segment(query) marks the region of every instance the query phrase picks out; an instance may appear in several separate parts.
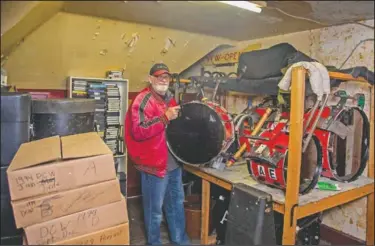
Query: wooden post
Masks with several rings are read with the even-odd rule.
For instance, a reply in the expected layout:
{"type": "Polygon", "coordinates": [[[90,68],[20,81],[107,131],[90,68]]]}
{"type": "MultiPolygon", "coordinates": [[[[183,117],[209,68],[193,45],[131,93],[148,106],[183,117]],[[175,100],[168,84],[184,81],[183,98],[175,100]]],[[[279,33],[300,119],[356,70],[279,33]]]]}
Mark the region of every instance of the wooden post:
{"type": "MultiPolygon", "coordinates": [[[[370,154],[369,152],[368,171],[368,177],[373,178],[374,178],[374,123],[374,86],[371,87],[370,102],[371,103],[370,110],[370,144],[369,148],[370,154]]],[[[374,245],[374,193],[373,193],[367,196],[367,219],[366,240],[366,244],[369,245],[374,245]]]]}
{"type": "Polygon", "coordinates": [[[296,236],[296,227],[298,203],[300,182],[300,171],[302,155],[303,122],[305,93],[305,78],[306,72],[303,67],[297,67],[292,69],[291,96],[291,102],[290,125],[289,143],[287,179],[285,205],[282,245],[294,245],[296,236]]]}
{"type": "Polygon", "coordinates": [[[209,239],[208,235],[209,231],[209,226],[210,206],[210,182],[204,179],[202,179],[202,194],[201,219],[201,244],[206,245],[210,244],[209,243],[209,239]]]}

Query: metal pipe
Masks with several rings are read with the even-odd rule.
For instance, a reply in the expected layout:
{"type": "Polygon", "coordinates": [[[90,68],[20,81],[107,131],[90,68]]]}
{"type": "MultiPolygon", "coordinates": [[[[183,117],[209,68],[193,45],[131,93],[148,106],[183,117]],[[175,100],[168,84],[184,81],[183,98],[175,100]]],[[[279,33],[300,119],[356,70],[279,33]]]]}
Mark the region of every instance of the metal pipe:
{"type": "Polygon", "coordinates": [[[215,98],[220,82],[219,78],[218,80],[214,90],[212,97],[212,101],[215,102],[216,102],[215,98]]]}
{"type": "Polygon", "coordinates": [[[311,121],[318,107],[321,102],[321,100],[317,100],[317,101],[314,106],[310,113],[309,117],[305,125],[304,126],[303,132],[305,133],[305,132],[310,124],[311,121]]]}
{"type": "Polygon", "coordinates": [[[315,120],[306,139],[303,143],[302,152],[303,153],[305,152],[310,141],[314,132],[318,122],[324,109],[324,108],[328,101],[329,96],[326,93],[323,103],[315,120]]]}

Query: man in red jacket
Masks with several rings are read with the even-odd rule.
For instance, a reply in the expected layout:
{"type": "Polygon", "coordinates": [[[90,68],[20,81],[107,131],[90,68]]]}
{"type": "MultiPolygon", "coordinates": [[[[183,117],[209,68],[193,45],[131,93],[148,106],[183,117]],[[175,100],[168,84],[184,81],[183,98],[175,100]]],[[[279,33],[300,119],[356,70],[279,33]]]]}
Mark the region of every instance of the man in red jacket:
{"type": "Polygon", "coordinates": [[[184,193],[182,183],[182,169],[179,164],[169,151],[167,146],[166,137],[166,128],[169,122],[177,118],[180,107],[179,107],[168,89],[171,77],[168,67],[163,63],[152,65],[149,78],[150,86],[142,90],[136,97],[130,106],[125,118],[125,140],[129,157],[134,161],[135,167],[141,172],[141,178],[144,218],[147,236],[147,243],[151,245],[156,244],[161,244],[160,233],[160,226],[162,218],[162,207],[164,209],[172,243],[185,245],[190,243],[185,231],[184,200],[184,193]]]}

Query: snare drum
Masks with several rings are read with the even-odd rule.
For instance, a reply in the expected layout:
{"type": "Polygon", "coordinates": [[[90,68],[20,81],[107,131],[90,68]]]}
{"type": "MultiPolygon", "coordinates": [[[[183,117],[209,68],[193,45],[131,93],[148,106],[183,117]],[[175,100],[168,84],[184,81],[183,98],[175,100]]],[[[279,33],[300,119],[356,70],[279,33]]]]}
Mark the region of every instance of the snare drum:
{"type": "Polygon", "coordinates": [[[176,119],[171,121],[167,128],[167,141],[168,147],[174,157],[183,163],[188,164],[199,165],[211,163],[215,158],[226,152],[233,142],[235,137],[233,120],[229,113],[224,108],[217,104],[212,102],[192,101],[181,105],[180,116],[176,119]]]}

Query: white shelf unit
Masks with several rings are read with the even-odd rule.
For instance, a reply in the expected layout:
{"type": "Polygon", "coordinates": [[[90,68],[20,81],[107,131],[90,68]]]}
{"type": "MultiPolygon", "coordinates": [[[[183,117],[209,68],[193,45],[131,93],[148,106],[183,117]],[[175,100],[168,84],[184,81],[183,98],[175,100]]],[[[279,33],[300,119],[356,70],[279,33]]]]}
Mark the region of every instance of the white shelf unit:
{"type": "MultiPolygon", "coordinates": [[[[101,83],[107,85],[115,85],[119,88],[120,98],[120,125],[124,126],[124,123],[125,115],[127,111],[128,105],[129,79],[116,79],[100,78],[84,77],[80,77],[70,76],[68,78],[67,85],[68,97],[73,99],[73,81],[83,81],[101,83]]],[[[122,172],[126,174],[127,172],[127,153],[125,145],[124,147],[124,154],[114,155],[115,163],[117,163],[117,171],[118,173],[122,172]]],[[[124,137],[123,133],[121,137],[124,137]]],[[[123,131],[125,130],[123,126],[123,131]]]]}

